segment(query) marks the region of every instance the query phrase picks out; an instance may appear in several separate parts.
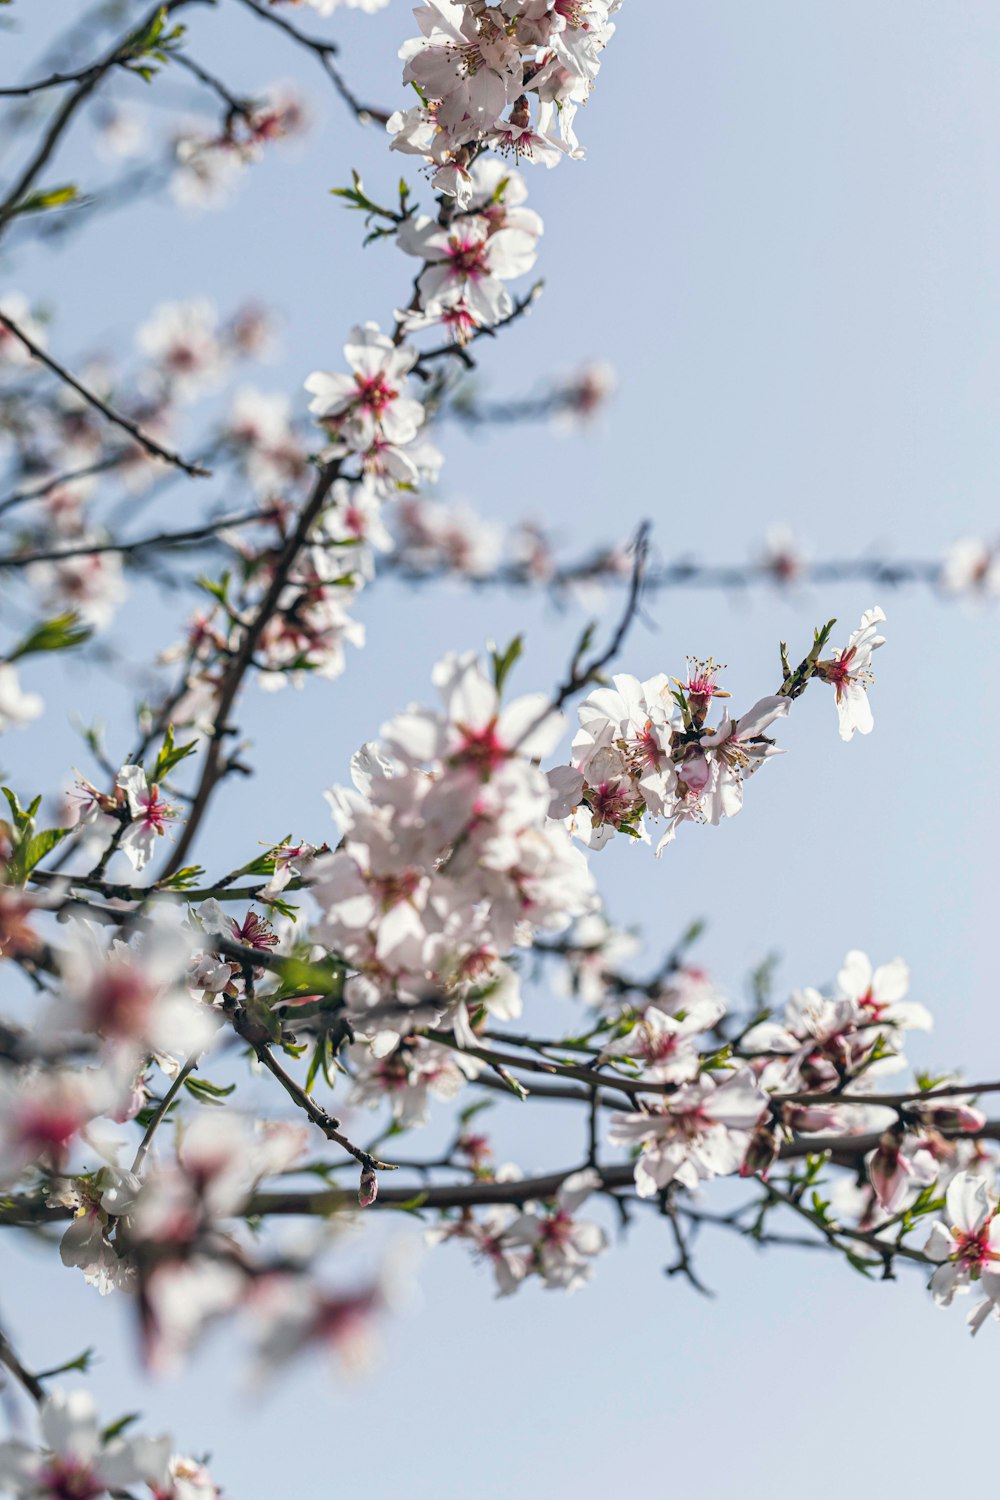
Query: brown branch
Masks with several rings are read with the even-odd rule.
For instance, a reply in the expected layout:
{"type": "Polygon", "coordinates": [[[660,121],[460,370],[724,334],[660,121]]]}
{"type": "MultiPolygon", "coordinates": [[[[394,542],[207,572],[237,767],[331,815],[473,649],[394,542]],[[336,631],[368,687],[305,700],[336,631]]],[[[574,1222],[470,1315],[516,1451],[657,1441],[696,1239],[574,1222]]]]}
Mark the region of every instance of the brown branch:
{"type": "Polygon", "coordinates": [[[234,95],[222,81],[183,52],[179,51],[172,54],[172,61],[187,71],[212,92],[226,105],[229,117],[237,116],[248,122],[253,118],[253,101],[248,98],[241,98],[234,95]]]}
{"type": "Polygon", "coordinates": [[[5,1333],[0,1328],[0,1364],[6,1367],[37,1404],[41,1404],[45,1398],[44,1388],[38,1377],[27,1370],[17,1355],[5,1333]]]}
{"type": "Polygon", "coordinates": [[[56,73],[48,77],[26,85],[0,88],[0,97],[23,98],[60,86],[84,81],[92,75],[100,65],[92,64],[86,68],[70,73],[56,73]]]}
{"type": "Polygon", "coordinates": [[[134,1158],[131,1170],[134,1174],[141,1174],[142,1167],[157,1131],[187,1078],[197,1066],[197,1055],[191,1055],[181,1068],[157,1106],[147,1126],[134,1158]]]}
{"type": "MultiPolygon", "coordinates": [[[[410,1184],[381,1190],[374,1206],[382,1208],[408,1207],[418,1200],[421,1206],[439,1209],[460,1209],[501,1204],[521,1205],[530,1200],[544,1200],[553,1197],[563,1182],[581,1168],[576,1166],[517,1180],[464,1182],[432,1185],[410,1184]]],[[[248,1203],[247,1212],[255,1216],[296,1217],[327,1216],[355,1201],[352,1193],[340,1189],[300,1190],[257,1191],[248,1203]]],[[[799,1138],[783,1147],[780,1155],[783,1160],[830,1152],[835,1165],[856,1166],[858,1156],[877,1146],[880,1133],[862,1136],[799,1138]]],[[[16,1198],[10,1195],[0,1206],[0,1224],[22,1227],[63,1222],[73,1217],[73,1211],[63,1205],[48,1205],[43,1196],[16,1198]]],[[[313,1114],[325,1114],[271,1057],[270,1063],[260,1058],[291,1096],[326,1133],[326,1129],[313,1114]]],[[[601,1190],[617,1193],[633,1188],[634,1164],[629,1162],[599,1168],[601,1190]]],[[[937,1133],[949,1139],[1000,1141],[1000,1120],[994,1120],[973,1134],[945,1128],[937,1133]]],[[[868,1238],[868,1231],[837,1230],[857,1238],[868,1238]]],[[[878,1247],[894,1250],[893,1244],[878,1240],[878,1247]]],[[[774,1184],[763,1185],[780,1201],[774,1184]]],[[[381,1171],[388,1166],[371,1158],[372,1164],[381,1171]]],[[[353,1156],[359,1150],[348,1142],[345,1147],[353,1156]]],[[[427,1170],[443,1164],[427,1162],[427,1170]]],[[[354,1157],[363,1164],[363,1154],[354,1157]]]]}
{"type": "Polygon", "coordinates": [[[385,126],[390,116],[389,112],[378,107],[364,104],[356,97],[331,59],[338,54],[339,49],[334,43],[307,35],[287,19],[267,9],[256,0],[241,0],[242,4],[259,18],[276,26],[315,56],[342,99],[362,125],[377,123],[385,126]]]}
{"type": "Polygon", "coordinates": [[[135,423],[109,406],[91,391],[81,384],[77,378],[42,349],[7,315],[0,310],[0,323],[22,343],[32,356],[45,366],[108,420],[126,432],[150,454],[194,477],[210,477],[211,472],[197,464],[189,463],[177,454],[165,448],[150,437],[135,423]]]}
{"type": "MultiPolygon", "coordinates": [[[[526,294],[516,299],[511,312],[495,324],[481,326],[473,332],[468,342],[475,342],[484,337],[495,337],[499,330],[510,325],[526,313],[542,293],[545,281],[538,279],[526,294]]],[[[414,369],[417,374],[430,362],[446,356],[456,357],[469,367],[474,367],[474,363],[469,355],[465,346],[454,342],[448,342],[435,347],[421,354],[414,369]]],[[[251,1],[243,0],[243,4],[251,1]]]]}
{"type": "Polygon", "coordinates": [[[159,547],[182,547],[216,539],[222,530],[266,522],[275,518],[279,511],[257,511],[231,516],[225,516],[203,526],[177,532],[164,532],[132,541],[83,544],[67,548],[5,555],[0,555],[0,568],[20,569],[39,562],[59,561],[75,557],[114,553],[127,555],[159,547]]]}
{"type": "Polygon", "coordinates": [[[384,1162],[357,1146],[338,1129],[339,1122],[328,1115],[278,1063],[266,1042],[257,1040],[244,1029],[237,1025],[238,1033],[248,1040],[260,1062],[275,1078],[293,1101],[323,1133],[328,1139],[337,1143],[365,1169],[371,1171],[391,1171],[397,1169],[396,1164],[384,1162]]]}
{"type": "Polygon", "coordinates": [[[38,147],[0,207],[0,235],[15,216],[37,178],[54,154],[63,135],[77,112],[109,71],[130,57],[136,38],[150,27],[162,11],[169,14],[189,4],[206,2],[206,0],[166,0],[158,4],[102,58],[82,73],[76,88],[68,95],[56,112],[38,147]]]}
{"type": "MultiPolygon", "coordinates": [[[[864,582],[887,588],[900,588],[908,585],[941,586],[942,565],[937,560],[914,558],[834,558],[795,565],[794,572],[787,576],[769,561],[713,565],[682,557],[648,569],[644,587],[646,594],[678,589],[745,591],[763,583],[788,591],[799,585],[864,582]]],[[[409,584],[424,584],[448,578],[478,589],[491,587],[520,589],[538,587],[558,598],[578,584],[599,583],[614,586],[626,581],[616,565],[616,550],[605,546],[589,556],[557,566],[549,576],[539,579],[525,565],[505,562],[493,572],[471,578],[444,563],[421,567],[408,561],[404,549],[383,559],[380,569],[409,584]]]]}
{"type": "Polygon", "coordinates": [[[51,477],[33,486],[27,486],[11,493],[0,500],[0,515],[31,500],[43,498],[59,487],[117,468],[133,455],[131,450],[123,450],[95,463],[51,477]]]}

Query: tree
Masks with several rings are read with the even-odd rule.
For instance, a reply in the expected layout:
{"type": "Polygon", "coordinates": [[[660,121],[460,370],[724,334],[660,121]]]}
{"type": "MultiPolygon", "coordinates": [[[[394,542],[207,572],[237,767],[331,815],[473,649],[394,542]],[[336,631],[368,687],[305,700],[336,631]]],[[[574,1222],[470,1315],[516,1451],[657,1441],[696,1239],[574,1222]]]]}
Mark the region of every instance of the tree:
{"type": "MultiPolygon", "coordinates": [[[[500,1295],[582,1286],[610,1244],[604,1217],[653,1210],[670,1236],[670,1271],[701,1287],[692,1241],[706,1227],[769,1245],[819,1245],[866,1277],[893,1277],[899,1263],[922,1267],[939,1302],[971,1291],[973,1329],[1000,1307],[991,1142],[1000,1130],[981,1105],[1000,1085],[920,1072],[902,1089],[881,1080],[905,1070],[905,1033],[930,1025],[900,959],[876,967],[850,943],[834,986],[773,1006],[767,963],[755,973],[749,1008],[734,1009],[690,959],[697,929],[673,933],[650,970],[637,970],[638,936],[608,920],[598,895],[603,848],[632,841],[651,875],[737,812],[802,696],[831,692],[841,740],[872,731],[872,662],[886,615],[874,605],[853,630],[822,620],[807,640],[777,647],[773,675],[730,712],[723,666],[694,658],[642,680],[626,669],[642,604],[675,587],[790,587],[809,577],[989,594],[999,574],[989,545],[964,541],[941,560],[835,557],[809,565],[782,535],[745,566],[653,559],[651,528],[563,563],[537,525],[507,536],[424,495],[440,472],[439,431],[588,415],[609,392],[599,365],[503,402],[484,399],[470,377],[496,337],[512,338],[538,300],[541,218],[525,204],[533,166],[585,173],[575,127],[614,29],[609,1],[426,5],[401,58],[416,104],[394,113],[365,103],[308,11],[274,0],[234,0],[228,8],[316,62],[351,116],[387,130],[411,177],[367,186],[357,172],[333,191],[374,253],[395,256],[398,312],[384,331],[359,309],[340,367],[306,375],[302,401],[227,385],[267,344],[271,319],[257,306],[220,319],[207,300],[153,307],[136,334],[141,368],[69,361],[38,307],[13,292],[0,298],[6,451],[4,572],[27,579],[43,613],[10,631],[0,672],[0,727],[33,729],[43,701],[20,684],[38,656],[99,652],[119,672],[136,666],[110,630],[127,571],[160,585],[188,612],[181,639],[143,667],[130,743],[84,728],[89,764],[55,819],[41,813],[46,787],[7,785],[0,948],[20,987],[0,1030],[0,1222],[12,1234],[54,1227],[61,1259],[99,1289],[132,1298],[147,1360],[158,1369],[190,1355],[205,1324],[250,1306],[256,1362],[269,1369],[320,1343],[351,1355],[393,1298],[392,1264],[350,1285],[284,1246],[281,1224],[404,1212],[423,1221],[429,1242],[461,1242],[492,1269],[500,1295]],[[364,640],[358,601],[391,572],[421,588],[446,581],[565,597],[603,584],[613,608],[580,632],[549,692],[516,692],[532,643],[519,634],[476,654],[462,629],[425,692],[407,681],[388,724],[357,724],[359,750],[327,796],[333,818],[279,839],[249,817],[240,865],[217,865],[209,834],[222,790],[254,772],[240,724],[248,691],[351,679],[364,640]],[[577,1151],[525,1174],[494,1159],[493,1120],[541,1104],[579,1118],[577,1151]],[[200,508],[195,524],[135,526],[134,513],[187,487],[200,508]],[[557,1036],[533,1022],[534,994],[549,984],[577,997],[557,1036]],[[719,1209],[699,1186],[721,1176],[745,1180],[745,1197],[719,1209]],[[418,1128],[430,1113],[450,1121],[444,1148],[423,1149],[418,1128]],[[195,577],[180,561],[193,548],[206,560],[195,577]]],[[[20,157],[0,204],[0,229],[15,251],[84,234],[91,221],[163,192],[183,206],[229,193],[246,168],[305,126],[301,101],[276,87],[252,98],[202,60],[195,0],[148,9],[105,3],[56,39],[27,83],[7,88],[20,157]],[[181,80],[216,113],[207,125],[173,127],[168,157],[130,165],[135,117],[119,101],[181,80]],[[73,131],[90,117],[124,162],[94,187],[63,181],[57,168],[73,131]]],[[[102,1429],[85,1392],[62,1393],[51,1383],[87,1359],[38,1373],[5,1335],[0,1360],[42,1409],[39,1441],[3,1447],[3,1480],[16,1494],[215,1494],[204,1467],[115,1423],[102,1429]]]]}

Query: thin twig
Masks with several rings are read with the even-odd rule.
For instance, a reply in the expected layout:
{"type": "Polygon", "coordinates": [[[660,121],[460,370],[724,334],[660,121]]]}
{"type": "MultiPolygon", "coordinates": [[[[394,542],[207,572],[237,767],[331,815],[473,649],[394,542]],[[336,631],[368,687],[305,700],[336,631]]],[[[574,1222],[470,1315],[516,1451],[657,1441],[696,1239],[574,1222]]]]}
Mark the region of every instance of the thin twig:
{"type": "Polygon", "coordinates": [[[281,1066],[274,1057],[267,1043],[251,1038],[245,1031],[239,1032],[249,1041],[262,1065],[272,1074],[295,1103],[324,1134],[328,1139],[337,1143],[364,1168],[371,1171],[390,1171],[398,1169],[396,1164],[388,1163],[376,1158],[356,1145],[338,1129],[339,1122],[328,1115],[281,1066]]]}
{"type": "Polygon", "coordinates": [[[364,104],[353,93],[331,59],[338,54],[339,49],[334,43],[307,35],[281,15],[268,10],[256,0],[240,0],[244,5],[261,19],[275,25],[316,57],[342,99],[362,125],[374,123],[385,125],[390,117],[389,112],[377,107],[364,104]]]}
{"type": "Polygon", "coordinates": [[[88,543],[66,548],[5,555],[0,555],[0,568],[18,569],[40,562],[56,562],[77,557],[113,553],[129,555],[153,548],[187,546],[218,538],[220,531],[266,522],[275,518],[279,511],[259,511],[221,517],[217,520],[199,527],[177,532],[164,532],[132,541],[88,543]]]}
{"type": "Polygon", "coordinates": [[[17,1355],[5,1333],[0,1329],[0,1363],[9,1370],[37,1404],[41,1404],[45,1398],[45,1391],[38,1377],[27,1370],[17,1355]]]}
{"type": "Polygon", "coordinates": [[[71,73],[56,73],[48,77],[26,85],[0,88],[0,97],[26,97],[46,91],[52,88],[85,81],[99,68],[100,64],[92,64],[85,68],[71,73]]]}
{"type": "Polygon", "coordinates": [[[61,138],[77,112],[109,71],[129,58],[137,37],[145,33],[161,13],[169,14],[189,4],[202,2],[202,0],[165,0],[164,4],[158,4],[107,53],[82,74],[80,82],[65,99],[53,117],[38,146],[0,206],[0,234],[17,215],[36,180],[54,154],[61,138]]]}
{"type": "Polygon", "coordinates": [[[186,1079],[197,1066],[197,1055],[193,1055],[187,1059],[156,1108],[139,1145],[131,1169],[134,1174],[139,1174],[156,1133],[172,1104],[178,1095],[186,1079]]]}
{"type": "Polygon", "coordinates": [[[42,349],[6,314],[0,311],[0,323],[21,342],[32,355],[108,420],[125,431],[150,454],[180,469],[192,477],[210,477],[211,471],[185,460],[177,454],[165,448],[150,437],[135,423],[109,406],[85,386],[70,372],[42,349]]]}
{"type": "Polygon", "coordinates": [[[114,469],[134,455],[131,450],[125,449],[87,466],[50,477],[44,481],[32,486],[27,486],[11,493],[0,500],[0,515],[31,500],[43,498],[65,484],[69,484],[114,469]]]}

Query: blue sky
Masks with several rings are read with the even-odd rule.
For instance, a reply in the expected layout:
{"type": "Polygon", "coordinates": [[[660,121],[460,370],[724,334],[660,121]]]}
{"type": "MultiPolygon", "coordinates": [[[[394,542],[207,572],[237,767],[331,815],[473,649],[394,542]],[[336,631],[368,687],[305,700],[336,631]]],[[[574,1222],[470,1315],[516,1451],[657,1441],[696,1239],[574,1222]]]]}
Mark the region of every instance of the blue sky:
{"type": "MultiPolygon", "coordinates": [[[[567,440],[544,428],[468,434],[446,429],[441,493],[503,520],[539,515],[576,553],[651,519],[657,548],[720,562],[746,558],[772,522],[788,522],[816,556],[881,550],[935,557],[954,537],[996,528],[1000,212],[995,184],[1000,13],[987,3],[677,4],[627,3],[580,131],[589,159],[528,175],[533,203],[547,223],[538,267],[547,291],[531,318],[483,350],[483,388],[509,396],[595,355],[618,367],[620,394],[597,428],[567,440]]],[[[97,1341],[106,1355],[93,1380],[109,1411],[140,1405],[194,1449],[211,1446],[228,1493],[249,1498],[290,1484],[308,1497],[329,1487],[448,1500],[573,1500],[636,1482],[754,1500],[809,1490],[816,1500],[960,1480],[945,1433],[982,1431],[992,1412],[997,1329],[968,1340],[960,1310],[936,1312],[915,1274],[875,1286],[820,1254],[767,1253],[705,1237],[700,1270],[719,1295],[709,1302],[660,1272],[672,1249],[652,1216],[602,1260],[594,1283],[572,1299],[530,1288],[504,1304],[457,1247],[429,1253],[419,1269],[420,1302],[385,1329],[383,1362],[362,1384],[347,1387],[315,1363],[251,1404],[225,1333],[180,1380],[150,1390],[135,1366],[128,1313],[39,1259],[32,1246],[1,1247],[0,1306],[39,1365],[97,1341]],[[926,1437],[913,1418],[934,1405],[926,1437]]],[[[836,613],[840,643],[872,602],[889,615],[873,696],[875,734],[841,745],[830,695],[810,690],[780,736],[789,753],[751,783],[742,816],[720,830],[685,829],[660,863],[644,848],[610,846],[594,863],[613,918],[643,924],[657,952],[695,916],[710,922],[699,953],[734,996],[764,953],[781,953],[781,989],[829,980],[848,947],[910,960],[914,995],[936,1012],[936,1031],[909,1049],[917,1064],[995,1068],[996,740],[997,615],[911,592],[848,586],[734,600],[679,591],[653,599],[620,664],[637,675],[680,670],[686,653],[721,657],[739,706],[775,686],[778,639],[806,643],[813,624],[836,613]]],[[[103,219],[61,250],[34,249],[1,266],[3,281],[53,304],[57,346],[68,354],[121,341],[154,303],[207,293],[224,309],[255,293],[284,313],[283,357],[259,376],[263,388],[296,390],[312,368],[337,368],[345,332],[359,318],[390,319],[413,268],[387,244],[360,251],[358,225],[327,193],[356,166],[373,189],[392,186],[401,168],[378,131],[363,132],[325,89],[322,74],[233,3],[191,17],[192,53],[246,89],[293,76],[310,95],[318,126],[301,150],[274,153],[254,170],[232,210],[188,219],[156,203],[103,219]]],[[[526,630],[525,690],[553,682],[583,622],[538,600],[378,584],[360,603],[370,642],[337,683],[246,700],[258,778],[227,787],[200,857],[223,869],[253,840],[328,832],[322,788],[345,777],[349,754],[399,705],[426,698],[438,655],[526,630]]],[[[123,692],[105,675],[47,676],[44,667],[24,679],[48,695],[45,735],[7,739],[3,759],[17,781],[55,789],[82,755],[67,713],[102,713],[123,736],[123,692]]],[[[326,28],[342,42],[344,70],[362,91],[393,106],[401,98],[395,49],[413,30],[407,7],[396,0],[377,18],[340,14],[326,28]]],[[[528,1170],[575,1148],[546,1112],[504,1125],[509,1149],[528,1170]]],[[[120,628],[153,651],[170,638],[168,611],[137,588],[120,628]]],[[[82,143],[60,160],[85,182],[90,161],[82,143]]]]}

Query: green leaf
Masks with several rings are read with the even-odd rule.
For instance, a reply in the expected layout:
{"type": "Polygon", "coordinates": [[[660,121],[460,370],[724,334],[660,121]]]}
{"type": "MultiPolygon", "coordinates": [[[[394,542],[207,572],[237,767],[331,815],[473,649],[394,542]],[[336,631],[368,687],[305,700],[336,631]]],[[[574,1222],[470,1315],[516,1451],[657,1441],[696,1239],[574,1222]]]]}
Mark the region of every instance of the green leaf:
{"type": "Polygon", "coordinates": [[[42,798],[41,794],[37,795],[26,810],[22,808],[16,793],[4,785],[1,789],[6,799],[12,815],[16,832],[22,836],[29,831],[40,806],[42,798]]]}
{"type": "Polygon", "coordinates": [[[194,580],[196,586],[224,605],[227,605],[228,590],[231,579],[230,571],[225,571],[217,582],[204,575],[200,576],[194,580]]]}
{"type": "Polygon", "coordinates": [[[46,211],[50,209],[64,206],[78,200],[78,188],[72,184],[67,184],[58,188],[31,193],[14,206],[13,215],[17,216],[46,211]]]}
{"type": "Polygon", "coordinates": [[[510,672],[523,653],[523,637],[519,633],[511,641],[501,654],[494,646],[490,652],[493,668],[494,682],[498,695],[502,693],[505,681],[510,672]]]}
{"type": "Polygon", "coordinates": [[[490,1099],[482,1099],[464,1108],[458,1116],[460,1124],[465,1125],[478,1114],[484,1110],[493,1107],[494,1101],[490,1099]]]}
{"type": "Polygon", "coordinates": [[[153,783],[160,783],[176,765],[195,752],[198,743],[194,741],[182,746],[175,745],[172,725],[168,725],[165,736],[154,767],[151,779],[153,783]]]}
{"type": "Polygon", "coordinates": [[[529,1090],[504,1067],[498,1064],[493,1064],[494,1070],[510,1090],[521,1102],[525,1102],[529,1096],[529,1090]]]}
{"type": "Polygon", "coordinates": [[[101,1434],[101,1442],[106,1445],[122,1434],[125,1430],[136,1422],[141,1416],[141,1412],[132,1412],[124,1415],[104,1428],[101,1434]]]}
{"type": "Polygon", "coordinates": [[[428,1197],[428,1192],[425,1190],[418,1193],[412,1198],[401,1204],[395,1205],[400,1211],[415,1214],[425,1205],[428,1197]]]}
{"type": "Polygon", "coordinates": [[[91,1345],[76,1357],[57,1366],[37,1373],[36,1378],[40,1380],[45,1380],[69,1372],[87,1373],[96,1351],[91,1345]]]}
{"type": "Polygon", "coordinates": [[[272,1042],[280,1041],[281,1025],[281,1018],[273,1008],[274,996],[270,995],[265,998],[256,995],[247,997],[245,1009],[250,1022],[264,1031],[272,1042]]]}
{"type": "Polygon", "coordinates": [[[25,878],[45,856],[69,833],[69,829],[56,828],[43,831],[28,839],[18,854],[17,862],[25,878]]]}
{"type": "Polygon", "coordinates": [[[324,1034],[315,1045],[306,1076],[304,1087],[306,1094],[310,1094],[320,1068],[322,1065],[325,1073],[325,1054],[327,1043],[327,1038],[324,1034]]]}
{"type": "Polygon", "coordinates": [[[184,1081],[184,1086],[193,1097],[203,1103],[218,1104],[235,1091],[236,1083],[226,1086],[214,1084],[208,1080],[200,1077],[188,1076],[184,1081]]]}
{"type": "Polygon", "coordinates": [[[205,872],[203,867],[196,865],[183,867],[170,876],[163,879],[157,883],[159,889],[168,890],[183,890],[198,884],[204,878],[205,872]]]}
{"type": "Polygon", "coordinates": [[[80,624],[78,615],[74,611],[69,611],[37,624],[7,655],[7,661],[13,661],[27,655],[40,652],[71,649],[84,643],[92,634],[91,627],[80,624]]]}
{"type": "Polygon", "coordinates": [[[287,1000],[302,996],[320,995],[331,1001],[339,1001],[342,997],[345,972],[343,964],[333,958],[317,962],[311,962],[292,956],[283,962],[280,972],[281,983],[278,992],[270,997],[272,1001],[287,1000]]]}

